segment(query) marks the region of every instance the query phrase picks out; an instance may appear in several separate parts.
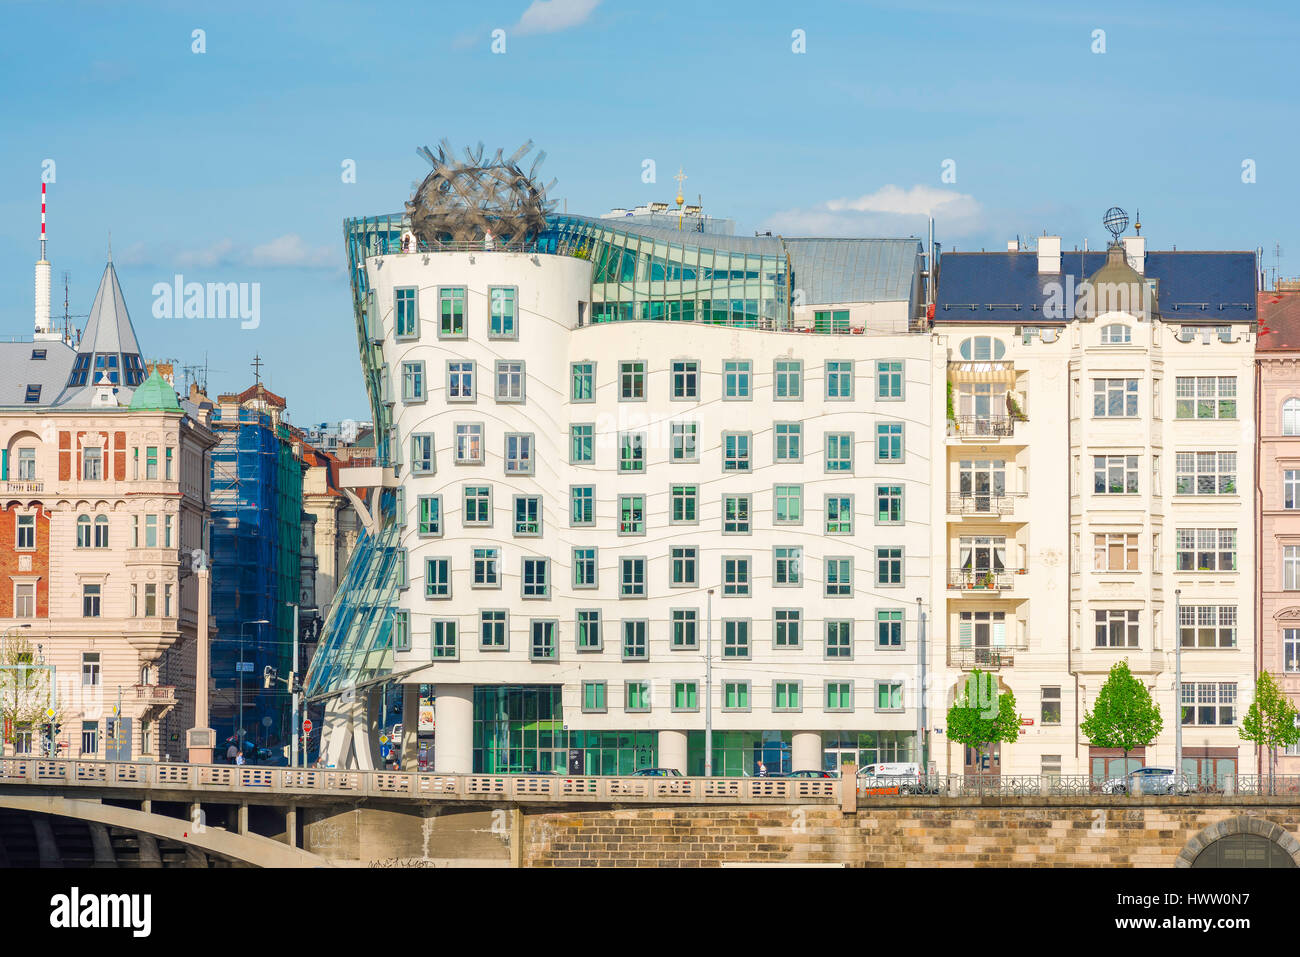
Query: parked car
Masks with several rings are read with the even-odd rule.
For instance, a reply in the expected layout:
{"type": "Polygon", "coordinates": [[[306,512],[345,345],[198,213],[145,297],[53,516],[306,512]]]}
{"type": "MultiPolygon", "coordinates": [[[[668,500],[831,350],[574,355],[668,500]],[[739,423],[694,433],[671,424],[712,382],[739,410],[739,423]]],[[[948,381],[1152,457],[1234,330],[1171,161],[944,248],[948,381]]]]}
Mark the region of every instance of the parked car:
{"type": "Polygon", "coordinates": [[[833,779],[837,777],[836,773],[824,770],[800,770],[790,772],[785,776],[791,778],[800,778],[833,779]]]}
{"type": "Polygon", "coordinates": [[[1176,775],[1172,767],[1142,767],[1129,772],[1125,776],[1108,779],[1101,787],[1102,794],[1151,794],[1162,795],[1190,793],[1193,789],[1184,775],[1176,775]]]}
{"type": "Polygon", "coordinates": [[[919,763],[885,763],[864,765],[858,772],[858,788],[896,788],[901,795],[938,793],[940,789],[937,785],[927,781],[921,773],[919,763]]]}
{"type": "Polygon", "coordinates": [[[657,777],[681,777],[682,775],[680,771],[674,768],[643,768],[633,772],[632,776],[657,777]]]}

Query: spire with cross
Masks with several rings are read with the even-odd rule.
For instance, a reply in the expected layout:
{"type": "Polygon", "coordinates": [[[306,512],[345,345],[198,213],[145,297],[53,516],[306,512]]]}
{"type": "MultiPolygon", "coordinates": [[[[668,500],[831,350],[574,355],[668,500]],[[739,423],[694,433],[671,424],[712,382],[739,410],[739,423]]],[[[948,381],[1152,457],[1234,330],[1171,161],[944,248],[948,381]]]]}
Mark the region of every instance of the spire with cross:
{"type": "Polygon", "coordinates": [[[264,363],[259,354],[255,354],[255,359],[249,364],[253,367],[255,375],[255,384],[260,385],[261,380],[260,373],[261,367],[264,363]]]}

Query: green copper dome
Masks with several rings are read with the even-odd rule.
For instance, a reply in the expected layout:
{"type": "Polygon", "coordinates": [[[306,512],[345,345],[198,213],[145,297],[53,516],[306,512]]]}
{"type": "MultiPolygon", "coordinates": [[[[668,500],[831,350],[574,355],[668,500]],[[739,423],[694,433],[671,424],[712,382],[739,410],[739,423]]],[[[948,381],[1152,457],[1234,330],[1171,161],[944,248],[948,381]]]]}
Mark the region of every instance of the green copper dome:
{"type": "Polygon", "coordinates": [[[159,373],[156,367],[151,374],[135,391],[130,404],[131,410],[151,410],[182,411],[175,391],[159,373]]]}

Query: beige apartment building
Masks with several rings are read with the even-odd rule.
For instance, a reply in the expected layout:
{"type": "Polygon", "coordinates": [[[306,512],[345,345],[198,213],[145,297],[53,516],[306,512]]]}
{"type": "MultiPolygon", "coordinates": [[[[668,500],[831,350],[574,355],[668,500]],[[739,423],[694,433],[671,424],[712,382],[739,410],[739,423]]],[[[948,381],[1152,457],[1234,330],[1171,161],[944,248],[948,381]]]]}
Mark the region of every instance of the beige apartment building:
{"type": "Polygon", "coordinates": [[[935,555],[946,556],[947,575],[934,580],[933,755],[940,771],[975,770],[977,755],[947,742],[940,730],[953,691],[974,667],[995,672],[1000,687],[1014,691],[1022,724],[1020,739],[984,758],[984,769],[1005,774],[1086,774],[1113,776],[1124,768],[1121,754],[1091,747],[1079,728],[1113,664],[1124,658],[1150,688],[1164,719],[1164,731],[1150,747],[1129,754],[1129,767],[1174,762],[1176,715],[1182,714],[1184,770],[1191,775],[1219,778],[1236,771],[1242,747],[1235,728],[1253,690],[1251,637],[1255,634],[1254,408],[1255,266],[1254,253],[1146,251],[1146,237],[1130,236],[1102,251],[1061,251],[1059,237],[1043,236],[1031,252],[1013,243],[1005,253],[948,253],[942,257],[933,330],[946,351],[950,399],[948,432],[936,435],[935,509],[947,515],[936,527],[935,555]],[[1182,643],[1181,708],[1175,686],[1175,653],[1182,643]]]}
{"type": "MultiPolygon", "coordinates": [[[[111,260],[104,272],[84,334],[75,348],[38,319],[34,341],[0,343],[0,630],[8,658],[40,668],[49,702],[6,714],[5,752],[36,753],[48,748],[46,707],[54,712],[59,756],[129,760],[185,758],[184,732],[194,723],[195,646],[197,591],[194,567],[203,561],[210,449],[215,440],[201,411],[183,408],[171,386],[156,371],[148,377],[111,260]]],[[[5,693],[13,692],[12,672],[6,677],[5,693]]]]}
{"type": "MultiPolygon", "coordinates": [[[[1292,700],[1300,700],[1300,281],[1282,281],[1275,291],[1259,293],[1260,335],[1257,347],[1259,464],[1256,492],[1259,504],[1258,635],[1257,668],[1269,671],[1292,700]]],[[[1293,747],[1277,755],[1277,772],[1284,774],[1300,774],[1300,748],[1293,747]]],[[[1255,770],[1267,772],[1266,754],[1255,754],[1255,770]]]]}

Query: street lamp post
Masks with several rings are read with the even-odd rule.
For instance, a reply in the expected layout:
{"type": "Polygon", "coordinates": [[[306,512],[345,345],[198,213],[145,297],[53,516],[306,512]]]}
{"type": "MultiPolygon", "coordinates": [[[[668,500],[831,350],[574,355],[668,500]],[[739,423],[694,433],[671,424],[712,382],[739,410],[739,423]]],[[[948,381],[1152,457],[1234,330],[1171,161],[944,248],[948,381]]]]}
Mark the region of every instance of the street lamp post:
{"type": "Polygon", "coordinates": [[[705,739],[704,744],[705,756],[705,777],[712,777],[713,773],[712,764],[712,691],[711,668],[711,640],[712,624],[711,603],[714,590],[710,588],[707,592],[705,669],[705,739]]]}
{"type": "Polygon", "coordinates": [[[928,775],[928,741],[926,708],[927,704],[926,671],[926,617],[922,607],[922,600],[919,596],[916,600],[918,612],[918,636],[920,675],[918,725],[919,739],[918,743],[921,762],[920,770],[922,775],[928,775]]]}
{"type": "Polygon", "coordinates": [[[1175,700],[1174,704],[1175,720],[1175,776],[1183,774],[1182,759],[1182,726],[1183,720],[1181,698],[1181,643],[1180,620],[1180,599],[1181,589],[1175,589],[1175,627],[1174,631],[1175,649],[1175,700]]]}
{"type": "Polygon", "coordinates": [[[289,678],[289,690],[291,698],[291,727],[290,732],[291,746],[290,767],[298,767],[299,717],[299,695],[296,689],[297,685],[299,661],[299,605],[290,601],[285,604],[292,606],[294,615],[293,623],[292,662],[289,678]]]}
{"type": "Polygon", "coordinates": [[[248,624],[261,625],[270,624],[268,620],[261,619],[257,620],[246,620],[241,623],[240,657],[238,667],[239,680],[238,685],[238,708],[235,731],[239,753],[243,754],[243,747],[245,730],[244,725],[244,659],[246,628],[248,624]]]}

